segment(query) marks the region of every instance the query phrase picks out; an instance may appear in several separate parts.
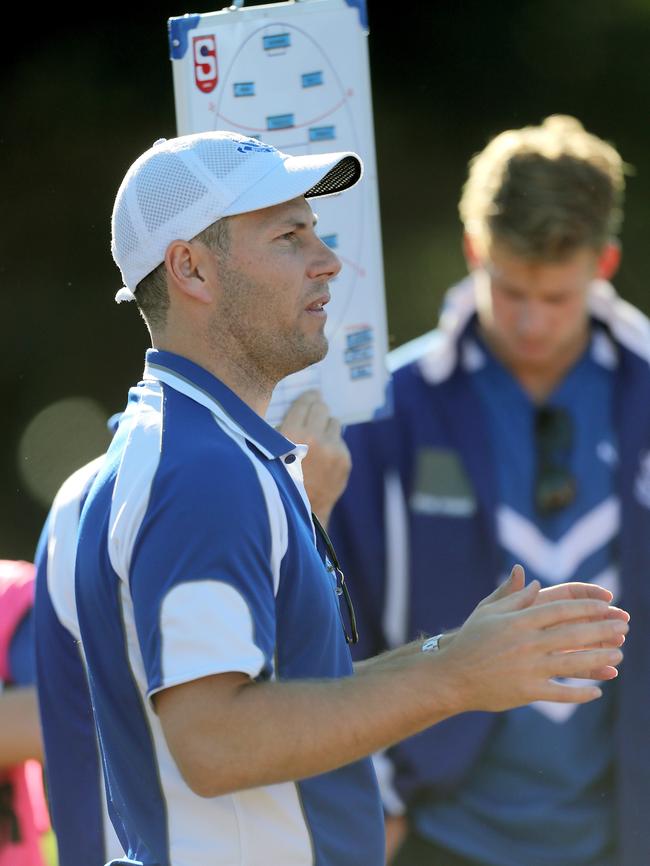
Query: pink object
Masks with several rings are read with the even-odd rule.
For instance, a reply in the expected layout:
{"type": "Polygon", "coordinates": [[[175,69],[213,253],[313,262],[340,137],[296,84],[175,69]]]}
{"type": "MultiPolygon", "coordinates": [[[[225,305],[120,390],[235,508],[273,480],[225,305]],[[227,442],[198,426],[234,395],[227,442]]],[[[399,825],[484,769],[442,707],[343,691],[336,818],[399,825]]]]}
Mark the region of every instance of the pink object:
{"type": "MultiPolygon", "coordinates": [[[[43,788],[41,764],[34,760],[30,760],[0,774],[0,866],[46,866],[40,848],[40,835],[49,829],[49,817],[43,788]]],[[[0,680],[4,681],[12,679],[9,667],[9,647],[15,630],[33,604],[34,594],[35,568],[31,563],[0,560],[0,680]]]]}

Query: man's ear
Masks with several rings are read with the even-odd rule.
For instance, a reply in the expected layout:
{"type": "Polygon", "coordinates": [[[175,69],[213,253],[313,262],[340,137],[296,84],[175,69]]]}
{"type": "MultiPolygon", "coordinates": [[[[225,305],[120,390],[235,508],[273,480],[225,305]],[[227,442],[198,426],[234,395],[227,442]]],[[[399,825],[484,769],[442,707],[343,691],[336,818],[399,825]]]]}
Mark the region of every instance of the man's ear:
{"type": "Polygon", "coordinates": [[[211,295],[206,285],[205,279],[206,257],[201,244],[180,240],[170,242],[165,253],[165,263],[169,282],[182,294],[197,301],[207,303],[211,301],[211,295]]]}
{"type": "Polygon", "coordinates": [[[478,253],[476,239],[464,231],[463,238],[463,250],[468,269],[468,270],[472,271],[481,267],[481,258],[478,253]]]}
{"type": "Polygon", "coordinates": [[[610,280],[618,270],[620,264],[622,252],[620,244],[616,241],[609,241],[600,253],[597,264],[596,277],[606,280],[610,280]]]}

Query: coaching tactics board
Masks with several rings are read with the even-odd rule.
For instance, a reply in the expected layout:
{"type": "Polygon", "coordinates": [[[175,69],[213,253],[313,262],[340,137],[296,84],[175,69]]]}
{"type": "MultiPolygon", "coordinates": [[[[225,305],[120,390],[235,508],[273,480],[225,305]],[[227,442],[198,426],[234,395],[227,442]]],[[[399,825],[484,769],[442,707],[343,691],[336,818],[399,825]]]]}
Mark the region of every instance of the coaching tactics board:
{"type": "Polygon", "coordinates": [[[332,283],[326,330],[330,347],[327,359],[283,380],[276,388],[266,420],[277,425],[290,402],[307,388],[319,388],[334,415],[347,424],[384,414],[388,379],[385,364],[387,341],[382,258],[364,0],[305,0],[172,18],[169,27],[178,131],[182,134],[218,129],[232,130],[265,141],[292,155],[353,149],[364,161],[364,177],[359,185],[345,194],[314,201],[320,238],[340,257],[344,268],[332,283]]]}

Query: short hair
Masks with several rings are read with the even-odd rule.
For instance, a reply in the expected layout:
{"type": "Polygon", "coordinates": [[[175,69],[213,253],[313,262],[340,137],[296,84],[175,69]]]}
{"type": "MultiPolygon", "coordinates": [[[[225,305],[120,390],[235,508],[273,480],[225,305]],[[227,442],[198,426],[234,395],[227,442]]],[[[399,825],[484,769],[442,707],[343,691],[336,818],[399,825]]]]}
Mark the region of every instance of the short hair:
{"type": "MultiPolygon", "coordinates": [[[[153,331],[162,330],[166,325],[169,300],[165,262],[161,263],[138,283],[134,294],[140,312],[148,327],[153,331]]],[[[202,242],[214,252],[222,256],[226,255],[229,249],[230,239],[228,217],[224,217],[211,224],[192,239],[202,242]]]]}
{"type": "Polygon", "coordinates": [[[571,116],[554,115],[546,118],[541,125],[506,131],[495,137],[484,150],[472,158],[459,206],[460,216],[467,233],[477,241],[480,252],[485,253],[495,243],[503,244],[515,255],[534,260],[555,262],[563,260],[579,248],[588,247],[599,250],[620,231],[623,214],[622,207],[627,167],[613,146],[585,130],[581,123],[571,116]]]}

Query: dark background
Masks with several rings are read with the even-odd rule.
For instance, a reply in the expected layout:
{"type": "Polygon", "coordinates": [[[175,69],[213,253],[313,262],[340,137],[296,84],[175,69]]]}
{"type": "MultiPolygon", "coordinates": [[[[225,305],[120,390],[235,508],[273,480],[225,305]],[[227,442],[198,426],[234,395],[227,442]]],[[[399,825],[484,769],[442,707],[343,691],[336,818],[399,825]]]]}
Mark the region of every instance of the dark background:
{"type": "MultiPolygon", "coordinates": [[[[112,303],[120,281],[109,250],[109,219],[115,192],[129,164],[158,137],[175,135],[171,72],[167,49],[166,18],[188,12],[214,11],[228,4],[110,6],[77,14],[62,5],[32,16],[26,10],[14,27],[5,22],[2,43],[0,146],[3,197],[0,260],[3,302],[0,345],[3,422],[1,426],[0,558],[31,558],[49,496],[72,469],[99,453],[105,443],[104,418],[122,407],[127,386],[140,375],[147,334],[133,306],[112,303]]],[[[538,122],[549,113],[575,113],[590,130],[613,142],[636,171],[628,183],[623,266],[616,283],[622,294],[648,312],[648,214],[650,210],[650,0],[455,0],[402,3],[369,0],[370,50],[391,344],[397,345],[434,325],[442,290],[464,273],[456,206],[468,158],[501,129],[538,122]]]]}

